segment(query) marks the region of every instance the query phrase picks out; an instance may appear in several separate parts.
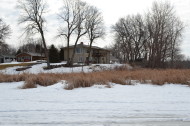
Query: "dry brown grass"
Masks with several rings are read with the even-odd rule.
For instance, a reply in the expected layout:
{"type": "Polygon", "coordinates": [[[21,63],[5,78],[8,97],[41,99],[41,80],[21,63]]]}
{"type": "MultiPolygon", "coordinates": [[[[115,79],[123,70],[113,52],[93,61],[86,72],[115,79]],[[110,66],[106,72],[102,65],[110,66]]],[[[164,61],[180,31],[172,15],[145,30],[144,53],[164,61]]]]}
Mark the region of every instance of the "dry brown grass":
{"type": "Polygon", "coordinates": [[[10,67],[21,66],[29,66],[35,64],[33,63],[22,63],[18,64],[1,64],[0,66],[0,70],[2,70],[10,67]]]}
{"type": "Polygon", "coordinates": [[[36,74],[28,74],[12,75],[8,75],[0,74],[0,82],[6,82],[25,81],[24,89],[25,88],[36,87],[37,84],[43,86],[47,86],[52,85],[60,81],[61,80],[66,80],[68,83],[65,89],[70,89],[82,87],[89,87],[94,85],[95,84],[105,85],[110,88],[109,82],[125,85],[129,85],[131,84],[131,80],[138,80],[142,83],[144,83],[151,82],[152,84],[161,85],[166,84],[164,83],[185,84],[189,85],[190,79],[190,70],[178,69],[168,69],[164,70],[160,69],[138,69],[136,70],[120,70],[106,71],[87,73],[79,73],[59,74],[53,74],[55,73],[47,74],[43,73],[35,75],[36,74]]]}
{"type": "Polygon", "coordinates": [[[32,76],[30,74],[26,74],[12,75],[8,75],[0,73],[0,82],[14,82],[25,81],[27,77],[28,76],[32,76]]]}
{"type": "Polygon", "coordinates": [[[23,89],[36,88],[37,88],[37,83],[36,85],[33,79],[34,78],[29,78],[25,81],[24,85],[19,88],[23,89]]]}

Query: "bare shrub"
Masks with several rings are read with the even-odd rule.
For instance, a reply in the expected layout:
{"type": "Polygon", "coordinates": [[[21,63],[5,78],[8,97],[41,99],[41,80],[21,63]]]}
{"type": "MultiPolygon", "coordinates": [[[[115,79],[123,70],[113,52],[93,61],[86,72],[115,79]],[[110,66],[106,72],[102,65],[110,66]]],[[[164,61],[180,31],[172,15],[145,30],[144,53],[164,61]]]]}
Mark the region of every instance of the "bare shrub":
{"type": "Polygon", "coordinates": [[[59,80],[55,75],[57,74],[37,74],[39,75],[34,75],[33,78],[34,83],[42,86],[49,86],[54,84],[58,82],[59,80]]]}
{"type": "Polygon", "coordinates": [[[25,81],[25,78],[29,75],[27,74],[22,74],[16,75],[12,75],[0,74],[0,82],[14,82],[25,81]]]}
{"type": "Polygon", "coordinates": [[[37,84],[35,82],[33,76],[32,78],[28,78],[25,82],[23,86],[19,87],[22,89],[36,88],[37,88],[37,84]]]}
{"type": "Polygon", "coordinates": [[[128,84],[125,82],[127,81],[122,78],[113,78],[112,77],[111,82],[118,84],[124,85],[128,84]]]}
{"type": "Polygon", "coordinates": [[[73,77],[67,78],[69,80],[67,80],[69,84],[64,88],[70,90],[74,88],[85,87],[90,87],[94,85],[94,84],[107,85],[107,81],[106,81],[98,75],[96,73],[95,75],[91,73],[88,74],[82,73],[78,74],[77,73],[73,79],[73,77]]]}
{"type": "Polygon", "coordinates": [[[89,78],[80,77],[82,78],[78,77],[76,77],[71,80],[69,80],[69,83],[67,87],[64,88],[70,90],[72,89],[82,87],[89,87],[95,84],[92,83],[94,82],[91,82],[89,78]]]}

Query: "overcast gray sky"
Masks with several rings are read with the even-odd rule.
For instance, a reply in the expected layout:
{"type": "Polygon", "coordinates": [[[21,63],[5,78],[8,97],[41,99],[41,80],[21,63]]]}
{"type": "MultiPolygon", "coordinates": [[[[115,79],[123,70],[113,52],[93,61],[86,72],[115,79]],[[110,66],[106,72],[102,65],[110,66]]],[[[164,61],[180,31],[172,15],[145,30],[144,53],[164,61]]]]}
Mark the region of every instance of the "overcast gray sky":
{"type": "MultiPolygon", "coordinates": [[[[110,26],[114,24],[118,21],[119,18],[124,17],[130,14],[145,13],[149,9],[150,9],[152,4],[155,0],[82,0],[84,1],[99,8],[103,15],[106,27],[107,36],[106,36],[104,40],[97,40],[95,44],[100,46],[102,47],[110,44],[113,42],[111,33],[110,32],[110,26]]],[[[17,0],[0,0],[0,16],[6,23],[10,25],[12,30],[12,34],[9,39],[6,40],[7,43],[13,45],[13,46],[17,46],[22,43],[20,43],[21,39],[19,39],[19,37],[22,33],[23,32],[21,28],[21,26],[18,26],[18,22],[19,12],[16,8],[17,0]]],[[[57,14],[59,10],[62,5],[62,0],[46,0],[49,6],[48,11],[46,15],[47,25],[46,39],[48,43],[48,45],[52,44],[65,46],[67,44],[65,44],[63,39],[58,39],[54,40],[57,32],[57,28],[59,27],[59,22],[57,19],[57,14]]],[[[185,33],[184,31],[183,38],[183,42],[181,46],[182,53],[186,55],[186,56],[190,56],[190,0],[172,0],[170,1],[174,6],[177,14],[185,24],[186,26],[185,33]]],[[[86,39],[80,41],[84,41],[87,45],[88,41],[89,40],[86,39]]],[[[165,1],[163,0],[156,0],[158,1],[165,1]]]]}

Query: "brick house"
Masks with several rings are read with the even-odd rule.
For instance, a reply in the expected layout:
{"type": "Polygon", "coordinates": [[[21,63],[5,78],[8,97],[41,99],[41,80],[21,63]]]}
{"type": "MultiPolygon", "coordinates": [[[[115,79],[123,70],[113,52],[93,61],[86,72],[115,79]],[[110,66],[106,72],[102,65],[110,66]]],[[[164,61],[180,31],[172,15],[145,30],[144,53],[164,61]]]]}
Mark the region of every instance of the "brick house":
{"type": "MultiPolygon", "coordinates": [[[[92,46],[91,50],[90,61],[92,63],[97,64],[95,63],[100,64],[109,64],[110,62],[110,50],[102,48],[96,46],[92,46]]],[[[82,41],[81,43],[77,45],[75,52],[74,63],[86,63],[89,51],[89,45],[82,44],[84,43],[82,41]]],[[[69,58],[71,58],[73,53],[74,45],[73,46],[69,46],[69,58]]],[[[64,52],[64,59],[66,62],[68,58],[67,55],[67,47],[65,47],[63,48],[64,52]]]]}
{"type": "Polygon", "coordinates": [[[44,60],[45,58],[44,54],[36,53],[21,53],[17,55],[16,54],[16,58],[18,62],[26,62],[40,60],[44,60]]]}

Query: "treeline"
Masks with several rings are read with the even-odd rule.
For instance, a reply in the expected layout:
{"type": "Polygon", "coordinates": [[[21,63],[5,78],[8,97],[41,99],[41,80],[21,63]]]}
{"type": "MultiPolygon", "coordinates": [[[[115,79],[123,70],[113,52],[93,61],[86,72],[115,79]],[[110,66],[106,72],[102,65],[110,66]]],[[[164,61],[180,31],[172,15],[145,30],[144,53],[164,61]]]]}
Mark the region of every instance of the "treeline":
{"type": "MultiPolygon", "coordinates": [[[[77,44],[80,40],[83,37],[87,38],[90,42],[90,46],[89,50],[91,50],[92,43],[97,39],[103,37],[105,33],[104,24],[103,18],[101,12],[96,7],[85,2],[81,0],[63,0],[62,5],[57,16],[60,23],[57,29],[58,32],[57,35],[53,37],[62,37],[66,39],[67,45],[67,65],[71,66],[73,64],[73,60],[75,55],[75,49],[77,44]],[[75,41],[75,45],[71,57],[70,54],[69,47],[71,43],[71,39],[75,41]]],[[[45,13],[48,13],[48,5],[46,0],[18,0],[17,4],[17,8],[19,11],[20,16],[18,22],[20,26],[21,24],[24,31],[25,39],[33,37],[36,38],[36,36],[40,38],[41,39],[44,53],[47,59],[47,67],[51,67],[50,66],[49,52],[46,40],[45,32],[48,26],[47,26],[45,17],[45,13]]],[[[6,46],[5,41],[1,41],[1,40],[5,40],[11,32],[10,27],[7,25],[0,19],[0,48],[1,50],[6,46]]],[[[90,59],[90,52],[92,51],[89,51],[88,59],[90,59]]],[[[33,46],[31,45],[26,45],[29,46],[33,46]]]]}
{"type": "MultiPolygon", "coordinates": [[[[33,53],[37,53],[42,55],[46,55],[44,54],[45,50],[42,43],[42,40],[38,39],[40,40],[36,39],[38,40],[32,39],[27,39],[26,43],[22,45],[20,45],[18,50],[15,53],[15,55],[22,53],[26,53],[28,52],[33,53]]],[[[63,48],[56,48],[53,44],[49,47],[48,45],[47,48],[49,53],[48,54],[49,62],[52,63],[56,63],[60,62],[64,60],[64,52],[63,48]]]]}
{"type": "MultiPolygon", "coordinates": [[[[179,62],[183,56],[180,53],[180,49],[179,47],[182,41],[182,35],[184,27],[183,23],[177,15],[176,15],[174,7],[168,2],[154,2],[151,9],[144,14],[129,15],[118,20],[116,24],[112,26],[112,30],[115,34],[113,39],[115,40],[112,50],[112,54],[122,62],[133,62],[131,63],[139,62],[146,67],[153,68],[157,68],[176,67],[179,62]]],[[[105,29],[102,14],[96,7],[89,4],[80,0],[63,0],[62,7],[58,15],[58,19],[60,22],[60,26],[57,28],[58,32],[56,37],[61,37],[65,38],[67,45],[66,52],[67,50],[67,65],[72,66],[75,53],[75,49],[73,49],[72,56],[70,56],[69,46],[72,39],[75,43],[74,48],[76,48],[77,43],[84,37],[88,38],[90,43],[89,54],[87,59],[90,59],[90,52],[92,44],[95,40],[104,36],[105,34],[105,29]]],[[[39,53],[44,52],[47,58],[47,67],[51,66],[50,65],[49,49],[46,42],[46,37],[44,33],[46,28],[47,28],[45,16],[44,16],[47,11],[47,4],[45,0],[18,0],[17,8],[19,9],[20,13],[19,24],[22,25],[26,34],[26,38],[34,37],[38,36],[40,41],[41,41],[40,45],[35,45],[35,48],[39,53]]],[[[9,50],[9,46],[5,43],[5,39],[9,37],[11,32],[9,25],[7,25],[0,18],[0,55],[7,52],[16,52],[13,49],[9,50]]],[[[26,50],[33,45],[28,44],[23,47],[19,49],[26,50]]]]}
{"type": "MultiPolygon", "coordinates": [[[[90,43],[90,47],[94,41],[94,40],[103,36],[105,32],[104,31],[104,27],[103,18],[101,13],[96,7],[89,4],[80,0],[63,0],[62,7],[60,8],[60,12],[56,15],[58,15],[58,19],[60,22],[60,27],[56,30],[58,30],[57,37],[62,37],[66,39],[67,47],[67,64],[68,66],[72,66],[75,53],[75,49],[78,42],[82,37],[87,37],[90,43]],[[71,39],[75,41],[75,45],[71,57],[70,54],[69,47],[71,43],[71,39]]],[[[45,25],[46,21],[44,14],[47,13],[47,4],[45,0],[18,0],[18,3],[17,8],[19,9],[21,16],[20,14],[19,23],[24,27],[26,35],[29,36],[36,34],[40,35],[44,49],[46,57],[47,57],[47,67],[50,67],[50,61],[49,56],[48,58],[49,52],[46,44],[46,37],[44,33],[47,26],[45,25]]],[[[90,50],[89,52],[89,57],[90,55],[90,50]]]]}
{"type": "Polygon", "coordinates": [[[183,23],[176,15],[174,8],[170,3],[166,2],[154,2],[152,7],[150,11],[143,15],[139,14],[135,15],[129,15],[126,17],[119,19],[117,23],[113,25],[112,29],[116,35],[114,36],[115,42],[113,48],[114,52],[113,54],[123,62],[136,62],[141,61],[146,67],[155,68],[174,67],[174,63],[179,60],[181,56],[179,46],[181,43],[181,38],[184,27],[183,23]]]}
{"type": "Polygon", "coordinates": [[[14,52],[13,51],[12,47],[11,49],[10,47],[7,43],[6,45],[5,39],[10,36],[11,30],[9,25],[7,25],[0,17],[0,54],[5,54],[14,52]]]}

